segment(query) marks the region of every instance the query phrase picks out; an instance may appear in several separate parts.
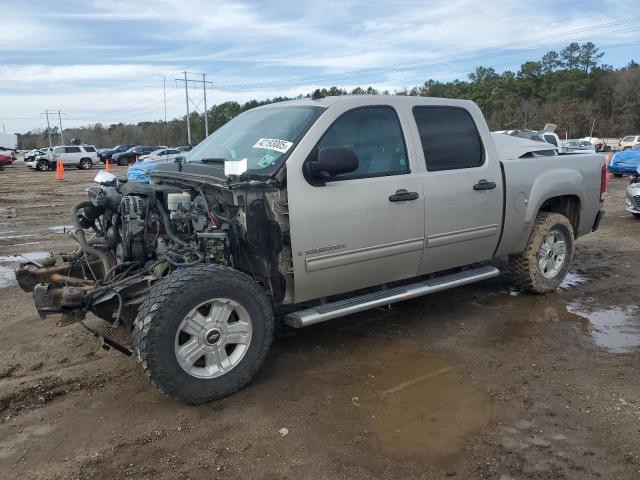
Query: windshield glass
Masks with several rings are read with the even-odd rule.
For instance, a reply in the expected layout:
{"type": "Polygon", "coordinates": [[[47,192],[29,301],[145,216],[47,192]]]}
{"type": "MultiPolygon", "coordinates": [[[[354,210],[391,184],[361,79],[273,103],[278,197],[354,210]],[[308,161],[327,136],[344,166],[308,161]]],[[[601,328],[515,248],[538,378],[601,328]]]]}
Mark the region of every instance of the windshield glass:
{"type": "Polygon", "coordinates": [[[261,170],[272,166],[292,150],[296,143],[317,117],[323,111],[323,107],[309,106],[282,106],[250,110],[236,117],[218,129],[187,154],[186,162],[200,162],[219,166],[223,161],[246,161],[246,170],[261,170]]]}

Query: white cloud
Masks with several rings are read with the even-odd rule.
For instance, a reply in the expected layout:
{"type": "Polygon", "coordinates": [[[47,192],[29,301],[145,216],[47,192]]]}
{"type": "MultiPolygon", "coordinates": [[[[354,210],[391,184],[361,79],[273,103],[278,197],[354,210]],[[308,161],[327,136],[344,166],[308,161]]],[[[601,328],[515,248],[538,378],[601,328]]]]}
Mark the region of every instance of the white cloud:
{"type": "MultiPolygon", "coordinates": [[[[391,90],[420,83],[428,76],[445,79],[461,77],[479,63],[512,68],[540,53],[523,50],[538,45],[558,46],[592,34],[600,46],[635,37],[633,32],[598,37],[603,31],[594,30],[541,38],[591,25],[627,19],[635,4],[630,0],[560,6],[554,0],[544,0],[536,3],[498,0],[362,1],[326,0],[322,2],[202,0],[109,0],[45,2],[41,1],[3,0],[3,37],[0,46],[6,57],[0,65],[0,119],[28,117],[32,118],[8,122],[20,131],[39,126],[39,112],[46,108],[63,108],[73,118],[106,121],[147,119],[158,114],[156,100],[141,101],[161,90],[163,74],[170,92],[176,91],[172,79],[184,68],[207,72],[214,85],[237,84],[263,84],[262,88],[246,88],[241,93],[213,92],[209,103],[230,99],[243,100],[309,92],[317,85],[337,84],[346,88],[359,85],[391,90]],[[380,70],[349,75],[344,72],[410,62],[412,67],[406,71],[380,70]],[[538,37],[538,42],[504,46],[538,37]],[[307,78],[298,87],[290,79],[307,78]],[[500,49],[477,51],[502,44],[500,49]]],[[[172,93],[169,116],[183,114],[183,101],[172,93]]]]}

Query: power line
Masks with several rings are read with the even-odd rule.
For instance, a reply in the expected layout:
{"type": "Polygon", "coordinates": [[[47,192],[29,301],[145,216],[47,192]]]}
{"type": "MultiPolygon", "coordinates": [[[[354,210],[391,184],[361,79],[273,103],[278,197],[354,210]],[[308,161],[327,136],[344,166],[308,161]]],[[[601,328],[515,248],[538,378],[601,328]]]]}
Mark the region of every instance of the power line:
{"type": "Polygon", "coordinates": [[[207,84],[213,86],[213,82],[206,80],[206,73],[199,73],[189,72],[185,70],[183,73],[185,78],[175,78],[176,86],[178,82],[184,82],[185,88],[186,113],[186,117],[188,140],[188,144],[191,145],[191,134],[190,123],[189,100],[188,86],[189,82],[196,84],[202,84],[204,95],[204,108],[205,130],[205,137],[208,136],[208,124],[206,98],[207,84]],[[187,75],[202,75],[202,80],[189,79],[187,75]]]}
{"type": "MultiPolygon", "coordinates": [[[[564,37],[578,33],[604,29],[614,26],[617,28],[621,25],[640,21],[640,17],[634,17],[628,19],[596,25],[545,35],[524,40],[446,55],[429,59],[419,59],[407,62],[392,64],[376,67],[357,69],[337,74],[300,77],[284,80],[275,80],[266,82],[235,84],[223,84],[217,86],[218,90],[232,91],[287,86],[305,83],[324,83],[349,77],[371,73],[376,74],[413,70],[440,65],[434,62],[450,61],[460,57],[473,57],[469,60],[494,56],[503,56],[504,52],[491,52],[497,49],[502,49],[534,43],[543,40],[555,39],[559,41],[559,37],[564,37]]],[[[591,34],[588,38],[597,38],[610,35],[637,31],[640,27],[636,27],[628,29],[609,32],[604,32],[597,35],[591,34]]],[[[524,50],[531,50],[543,47],[547,45],[537,45],[524,50]]]]}

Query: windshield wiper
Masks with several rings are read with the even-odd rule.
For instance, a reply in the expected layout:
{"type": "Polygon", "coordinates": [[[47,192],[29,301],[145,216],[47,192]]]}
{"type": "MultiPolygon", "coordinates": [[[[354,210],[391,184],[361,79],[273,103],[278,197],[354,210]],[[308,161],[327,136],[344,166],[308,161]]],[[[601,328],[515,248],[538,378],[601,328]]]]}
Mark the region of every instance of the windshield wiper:
{"type": "Polygon", "coordinates": [[[198,161],[202,162],[200,163],[207,164],[219,164],[224,165],[224,164],[227,160],[223,158],[204,158],[198,161]]]}

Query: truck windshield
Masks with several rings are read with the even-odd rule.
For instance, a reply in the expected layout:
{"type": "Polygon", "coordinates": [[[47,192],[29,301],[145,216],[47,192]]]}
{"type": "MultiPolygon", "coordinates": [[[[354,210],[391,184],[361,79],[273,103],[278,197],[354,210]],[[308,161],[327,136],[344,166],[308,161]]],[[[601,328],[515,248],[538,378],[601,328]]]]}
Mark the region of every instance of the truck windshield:
{"type": "Polygon", "coordinates": [[[281,106],[249,110],[236,117],[218,129],[187,154],[186,163],[198,162],[220,168],[227,162],[246,162],[246,167],[240,170],[264,170],[275,165],[291,151],[302,136],[325,108],[314,106],[281,106]]]}

